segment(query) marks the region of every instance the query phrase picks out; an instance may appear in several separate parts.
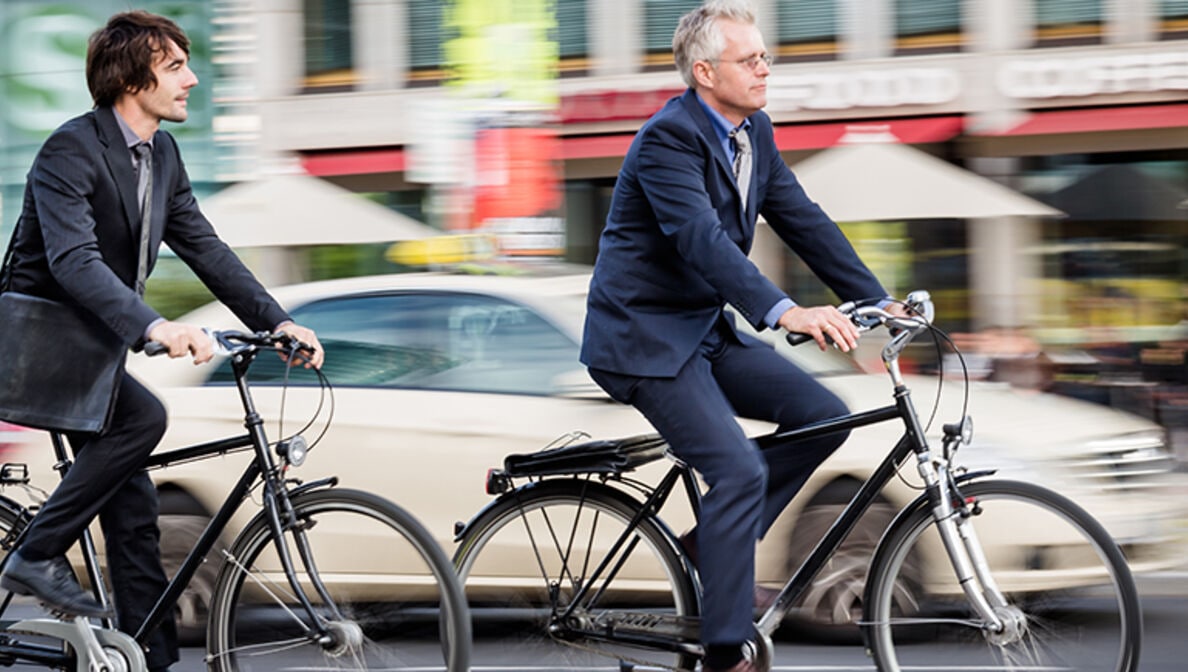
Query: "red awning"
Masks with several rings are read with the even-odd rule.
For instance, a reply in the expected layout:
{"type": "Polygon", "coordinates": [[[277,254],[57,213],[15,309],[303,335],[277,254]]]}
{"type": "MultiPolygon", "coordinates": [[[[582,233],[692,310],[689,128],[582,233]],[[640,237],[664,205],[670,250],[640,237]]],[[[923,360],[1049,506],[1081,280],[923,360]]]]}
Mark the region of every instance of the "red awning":
{"type": "Polygon", "coordinates": [[[774,130],[776,143],[781,151],[820,149],[836,145],[847,132],[854,127],[865,128],[877,127],[879,131],[890,133],[905,144],[921,144],[947,141],[962,132],[964,121],[962,116],[940,116],[896,119],[881,121],[853,121],[786,125],[776,126],[774,130]]]}
{"type": "MultiPolygon", "coordinates": [[[[813,123],[776,126],[774,132],[777,145],[781,151],[819,149],[834,146],[853,126],[876,127],[892,134],[905,144],[919,144],[945,141],[961,133],[963,126],[963,117],[948,116],[909,118],[877,121],[813,123]]],[[[399,148],[384,148],[335,151],[322,151],[305,155],[302,159],[303,166],[308,173],[319,176],[348,175],[404,171],[406,166],[404,150],[399,148]]],[[[624,157],[635,133],[562,137],[560,159],[573,160],[624,157]]]]}
{"type": "Polygon", "coordinates": [[[979,134],[989,136],[1013,136],[1116,131],[1188,127],[1188,104],[1167,104],[1102,108],[1090,108],[1070,110],[1034,111],[1021,123],[1005,131],[979,134]]]}
{"type": "Polygon", "coordinates": [[[405,151],[401,148],[381,148],[379,149],[358,149],[338,151],[321,151],[303,155],[301,159],[302,165],[307,173],[317,176],[333,176],[399,172],[403,172],[406,167],[405,151]]]}

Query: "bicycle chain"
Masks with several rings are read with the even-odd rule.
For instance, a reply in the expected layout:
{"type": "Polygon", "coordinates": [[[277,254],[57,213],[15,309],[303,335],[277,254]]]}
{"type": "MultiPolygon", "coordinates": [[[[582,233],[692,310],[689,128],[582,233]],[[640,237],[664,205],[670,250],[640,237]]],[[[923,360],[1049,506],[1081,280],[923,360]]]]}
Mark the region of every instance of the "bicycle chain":
{"type": "Polygon", "coordinates": [[[553,640],[558,643],[568,647],[592,653],[605,657],[650,668],[657,668],[674,672],[698,672],[694,669],[685,668],[667,665],[653,661],[645,660],[617,654],[613,654],[591,645],[584,645],[577,642],[566,640],[550,635],[553,640]]]}

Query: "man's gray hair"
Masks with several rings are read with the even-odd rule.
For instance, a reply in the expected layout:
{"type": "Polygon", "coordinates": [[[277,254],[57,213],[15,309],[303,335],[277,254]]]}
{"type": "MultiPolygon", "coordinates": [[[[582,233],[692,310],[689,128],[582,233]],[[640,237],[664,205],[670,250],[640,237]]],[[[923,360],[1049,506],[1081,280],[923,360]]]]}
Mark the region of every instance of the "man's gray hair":
{"type": "Polygon", "coordinates": [[[674,33],[672,47],[676,67],[686,85],[692,88],[696,88],[696,81],[693,74],[693,64],[700,60],[717,61],[725,47],[724,38],[717,23],[718,19],[728,19],[747,24],[755,24],[756,16],[751,4],[746,0],[709,0],[697,8],[682,16],[674,33]]]}

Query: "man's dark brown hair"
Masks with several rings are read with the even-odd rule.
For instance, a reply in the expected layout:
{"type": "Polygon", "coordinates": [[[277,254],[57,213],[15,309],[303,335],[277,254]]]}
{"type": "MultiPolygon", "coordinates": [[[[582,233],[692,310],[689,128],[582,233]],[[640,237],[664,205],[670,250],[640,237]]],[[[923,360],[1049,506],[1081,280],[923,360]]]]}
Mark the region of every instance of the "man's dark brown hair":
{"type": "Polygon", "coordinates": [[[120,95],[153,88],[157,83],[152,68],[160,54],[165,53],[168,42],[174,42],[188,57],[190,43],[184,32],[170,19],[141,10],[116,14],[111,17],[105,27],[92,34],[89,40],[86,61],[86,81],[96,107],[112,106],[120,95]]]}

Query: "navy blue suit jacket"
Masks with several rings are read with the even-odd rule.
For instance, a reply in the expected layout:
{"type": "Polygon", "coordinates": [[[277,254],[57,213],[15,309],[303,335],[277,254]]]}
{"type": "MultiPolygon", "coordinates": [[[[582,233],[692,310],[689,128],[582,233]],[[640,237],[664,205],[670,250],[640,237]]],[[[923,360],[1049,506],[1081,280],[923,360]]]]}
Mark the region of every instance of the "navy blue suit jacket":
{"type": "Polygon", "coordinates": [[[835,223],[806,194],[778,153],[770,118],[762,111],[750,116],[753,166],[748,207],[744,211],[729,159],[695,93],[691,90],[667,102],[637,133],[620,169],[590,288],[581,359],[590,368],[644,377],[674,377],[722,315],[726,302],[734,306],[743,319],[762,330],[765,314],[785,295],[747,257],[752,245],[757,217],[760,213],[782,239],[843,300],[886,297],[886,291],[858,257],[835,223]]]}
{"type": "MultiPolygon", "coordinates": [[[[131,346],[140,343],[149,324],[160,317],[135,291],[142,220],[137,195],[137,182],[131,156],[112,108],[98,108],[64,123],[45,141],[29,173],[12,260],[10,289],[75,305],[93,314],[131,346]]],[[[149,252],[149,271],[155,263],[160,242],[164,241],[233,312],[252,330],[270,330],[289,317],[217,235],[197,205],[175,141],[166,131],[158,131],[153,138],[153,211],[149,252]]]]}

